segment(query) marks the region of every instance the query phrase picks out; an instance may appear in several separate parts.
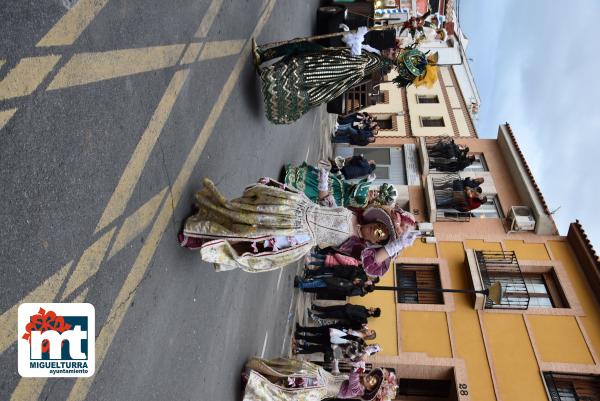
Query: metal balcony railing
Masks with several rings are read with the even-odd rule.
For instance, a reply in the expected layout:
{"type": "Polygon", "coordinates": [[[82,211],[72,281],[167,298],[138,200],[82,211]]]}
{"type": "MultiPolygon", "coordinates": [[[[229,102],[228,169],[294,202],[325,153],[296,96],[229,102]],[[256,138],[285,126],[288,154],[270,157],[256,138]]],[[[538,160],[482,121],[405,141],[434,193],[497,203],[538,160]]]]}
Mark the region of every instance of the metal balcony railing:
{"type": "Polygon", "coordinates": [[[560,373],[546,372],[543,375],[549,392],[551,401],[573,401],[577,400],[584,401],[600,401],[600,377],[589,375],[572,375],[560,373]]]}
{"type": "Polygon", "coordinates": [[[457,173],[447,173],[445,174],[431,174],[435,201],[436,201],[436,221],[443,221],[466,222],[470,221],[471,213],[467,212],[462,212],[453,208],[450,206],[440,206],[443,201],[450,199],[456,200],[456,204],[461,204],[461,201],[464,202],[464,194],[453,191],[453,181],[462,179],[457,173]]]}
{"type": "Polygon", "coordinates": [[[503,295],[500,304],[494,304],[488,299],[485,306],[486,309],[513,309],[524,310],[528,308],[530,298],[525,280],[522,273],[514,251],[506,252],[482,251],[475,252],[479,269],[485,288],[489,288],[494,282],[500,282],[503,289],[503,295]]]}
{"type": "MultiPolygon", "coordinates": [[[[352,373],[355,369],[354,365],[350,362],[342,360],[338,361],[338,369],[340,373],[352,373]]],[[[329,360],[325,361],[312,360],[311,362],[321,366],[326,370],[330,372],[333,370],[333,361],[329,360]]],[[[373,369],[373,363],[365,363],[365,369],[367,372],[373,369]]]]}

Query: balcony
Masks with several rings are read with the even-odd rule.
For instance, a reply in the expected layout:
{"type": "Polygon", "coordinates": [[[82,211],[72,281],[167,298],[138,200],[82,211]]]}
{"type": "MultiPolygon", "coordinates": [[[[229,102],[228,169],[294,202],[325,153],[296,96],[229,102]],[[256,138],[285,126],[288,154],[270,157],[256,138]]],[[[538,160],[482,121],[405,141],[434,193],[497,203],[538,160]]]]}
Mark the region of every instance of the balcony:
{"type": "Polygon", "coordinates": [[[520,268],[515,252],[474,251],[468,249],[466,252],[466,258],[475,290],[483,290],[490,287],[495,282],[500,282],[503,289],[503,295],[500,303],[494,304],[484,294],[476,294],[475,301],[475,309],[500,309],[523,310],[528,309],[530,297],[528,291],[527,285],[520,268]]]}
{"type": "Polygon", "coordinates": [[[447,173],[443,174],[431,174],[427,176],[426,190],[427,200],[430,212],[430,222],[469,222],[472,214],[468,212],[461,212],[455,209],[448,207],[439,207],[438,205],[449,198],[453,198],[457,203],[464,202],[464,194],[456,191],[452,191],[452,184],[454,180],[460,180],[461,178],[457,173],[447,173]]]}

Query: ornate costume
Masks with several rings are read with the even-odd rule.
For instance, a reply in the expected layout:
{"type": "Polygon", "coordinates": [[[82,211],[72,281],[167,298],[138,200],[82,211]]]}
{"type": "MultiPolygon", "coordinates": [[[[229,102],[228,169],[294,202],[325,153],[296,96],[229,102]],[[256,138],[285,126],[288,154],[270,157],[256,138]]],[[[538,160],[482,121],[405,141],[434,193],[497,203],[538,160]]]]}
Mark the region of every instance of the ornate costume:
{"type": "MultiPolygon", "coordinates": [[[[358,182],[354,184],[347,181],[342,176],[330,174],[328,181],[328,187],[336,202],[337,206],[363,208],[369,204],[369,193],[371,182],[369,179],[362,179],[358,182]]],[[[304,192],[307,197],[316,203],[319,201],[318,176],[319,172],[318,169],[305,163],[298,166],[293,166],[290,164],[286,165],[285,184],[304,192]]],[[[384,184],[386,189],[389,188],[389,184],[384,184]]],[[[385,201],[385,198],[380,199],[385,201]]]]}
{"type": "Polygon", "coordinates": [[[429,56],[415,48],[409,48],[399,54],[397,57],[396,69],[399,75],[392,80],[400,87],[405,87],[411,84],[418,86],[425,85],[430,88],[437,80],[437,68],[435,65],[438,60],[437,52],[429,56]]]}
{"type": "Polygon", "coordinates": [[[345,375],[334,376],[321,367],[310,362],[293,359],[283,358],[268,360],[256,358],[251,358],[246,365],[250,371],[244,394],[243,401],[318,401],[328,398],[333,398],[339,393],[342,383],[349,378],[345,375]]]}
{"type": "MultiPolygon", "coordinates": [[[[289,43],[270,48],[253,46],[254,62],[257,67],[264,62],[279,57],[284,57],[275,63],[259,70],[261,75],[266,117],[275,124],[288,124],[298,119],[311,109],[336,98],[375,72],[382,71],[386,73],[394,63],[392,60],[363,48],[360,54],[355,54],[348,48],[323,48],[311,42],[301,42],[297,43],[289,43]]],[[[402,85],[406,86],[412,82],[406,75],[402,85]]],[[[425,65],[424,67],[420,74],[425,74],[425,65]]],[[[419,75],[413,75],[414,80],[419,75]]],[[[415,49],[414,52],[422,53],[415,49]]]]}
{"type": "MultiPolygon", "coordinates": [[[[376,248],[354,235],[353,212],[343,207],[329,208],[316,205],[302,193],[270,179],[263,179],[257,184],[247,187],[241,197],[230,201],[224,198],[209,179],[204,179],[204,188],[196,194],[196,206],[199,210],[187,219],[179,240],[182,246],[192,249],[199,249],[203,260],[214,264],[218,271],[239,268],[249,272],[261,272],[281,268],[304,257],[312,247],[342,247],[348,243],[354,255],[361,259],[364,267],[383,274],[389,267],[389,259],[378,264],[375,259],[376,248]]],[[[367,215],[379,219],[388,216],[386,222],[392,231],[388,234],[391,241],[397,239],[391,217],[383,210],[368,211],[356,219],[364,224],[369,223],[367,215]]]]}
{"type": "Polygon", "coordinates": [[[288,124],[298,119],[311,109],[336,98],[376,71],[387,70],[390,65],[391,61],[379,55],[365,51],[360,55],[354,56],[348,48],[325,48],[318,52],[287,56],[276,63],[262,69],[260,73],[262,84],[266,116],[272,122],[278,124],[288,124]]]}

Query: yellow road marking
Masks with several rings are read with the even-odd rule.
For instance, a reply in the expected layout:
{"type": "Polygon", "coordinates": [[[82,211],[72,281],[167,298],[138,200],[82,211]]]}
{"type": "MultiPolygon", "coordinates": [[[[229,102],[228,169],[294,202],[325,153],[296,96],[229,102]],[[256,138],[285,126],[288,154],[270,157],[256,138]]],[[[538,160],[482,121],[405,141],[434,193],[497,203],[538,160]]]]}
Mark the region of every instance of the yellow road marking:
{"type": "Polygon", "coordinates": [[[38,399],[47,381],[47,378],[21,378],[11,396],[10,401],[34,401],[38,399]]]}
{"type": "Polygon", "coordinates": [[[86,298],[89,291],[89,287],[86,287],[83,291],[74,298],[71,302],[74,303],[80,303],[84,302],[86,298]]]}
{"type": "Polygon", "coordinates": [[[39,85],[59,60],[61,56],[55,55],[49,55],[47,56],[24,58],[20,60],[18,64],[12,69],[0,83],[0,100],[2,100],[31,94],[39,85]]]}
{"type": "Polygon", "coordinates": [[[0,111],[0,131],[12,117],[16,112],[18,110],[17,108],[13,108],[13,109],[4,110],[0,111]]]}
{"type": "Polygon", "coordinates": [[[198,60],[205,60],[229,56],[238,54],[241,50],[247,40],[229,40],[225,41],[206,42],[204,46],[198,60]]]}
{"type": "Polygon", "coordinates": [[[166,68],[176,65],[185,47],[183,44],[141,48],[125,49],[102,52],[75,54],[59,72],[47,89],[52,90],[84,84],[166,68]]]}
{"type": "Polygon", "coordinates": [[[223,0],[212,0],[212,1],[207,11],[204,16],[198,29],[194,36],[197,38],[204,38],[208,33],[218,13],[221,6],[223,0]]]}
{"type": "Polygon", "coordinates": [[[109,201],[96,228],[96,232],[104,228],[122,214],[132,194],[147,161],[169,116],[182,87],[188,75],[189,70],[182,70],[176,72],[172,78],[149,123],[149,124],[137,145],[109,201]]]}
{"type": "Polygon", "coordinates": [[[115,232],[116,228],[113,228],[85,250],[80,259],[76,267],[68,281],[64,292],[61,298],[63,300],[88,279],[98,271],[106,253],[108,246],[115,232]]]}
{"type": "Polygon", "coordinates": [[[202,43],[190,43],[190,44],[187,49],[181,60],[180,64],[190,64],[196,61],[196,60],[201,49],[203,45],[202,43]]]}
{"type": "Polygon", "coordinates": [[[0,60],[0,68],[4,65],[6,61],[1,59],[0,60]]]}
{"type": "MultiPolygon", "coordinates": [[[[151,230],[122,287],[96,340],[96,369],[99,371],[110,346],[135,296],[136,288],[143,278],[164,232],[170,221],[173,211],[171,203],[167,199],[153,225],[151,230]]],[[[176,205],[181,198],[182,191],[187,184],[194,168],[200,157],[205,145],[213,130],[239,78],[241,72],[248,61],[252,44],[248,41],[212,109],[173,186],[172,193],[172,204],[176,205]]],[[[81,401],[85,400],[93,382],[93,378],[79,378],[75,383],[66,401],[81,401]]],[[[261,32],[273,9],[276,0],[267,0],[268,3],[251,36],[256,36],[261,32]]]]}
{"type": "Polygon", "coordinates": [[[71,45],[87,27],[108,2],[110,0],[79,0],[52,28],[37,44],[36,47],[52,46],[71,45]]]}
{"type": "Polygon", "coordinates": [[[0,355],[17,340],[17,314],[18,306],[23,303],[40,302],[53,302],[58,292],[64,281],[73,261],[70,261],[65,265],[56,273],[50,277],[35,289],[5,312],[0,317],[0,355]]]}
{"type": "Polygon", "coordinates": [[[131,215],[126,218],[120,230],[108,256],[107,259],[109,259],[121,250],[144,230],[151,222],[158,210],[166,192],[169,187],[165,187],[161,192],[156,195],[131,215]]]}

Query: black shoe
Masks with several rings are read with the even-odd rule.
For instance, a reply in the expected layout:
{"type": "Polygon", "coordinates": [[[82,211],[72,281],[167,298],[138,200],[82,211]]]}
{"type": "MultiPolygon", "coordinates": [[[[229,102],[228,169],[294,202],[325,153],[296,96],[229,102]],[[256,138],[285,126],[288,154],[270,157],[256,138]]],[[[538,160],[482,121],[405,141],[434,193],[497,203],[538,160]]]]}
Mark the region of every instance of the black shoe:
{"type": "Polygon", "coordinates": [[[285,165],[283,166],[282,166],[279,173],[278,180],[281,183],[285,183],[285,180],[287,173],[286,165],[285,165]]]}

